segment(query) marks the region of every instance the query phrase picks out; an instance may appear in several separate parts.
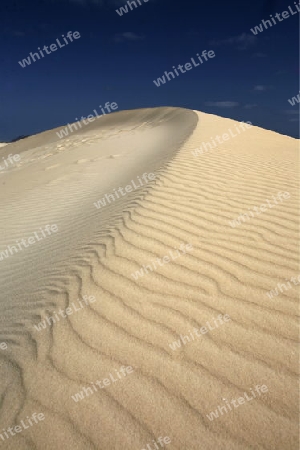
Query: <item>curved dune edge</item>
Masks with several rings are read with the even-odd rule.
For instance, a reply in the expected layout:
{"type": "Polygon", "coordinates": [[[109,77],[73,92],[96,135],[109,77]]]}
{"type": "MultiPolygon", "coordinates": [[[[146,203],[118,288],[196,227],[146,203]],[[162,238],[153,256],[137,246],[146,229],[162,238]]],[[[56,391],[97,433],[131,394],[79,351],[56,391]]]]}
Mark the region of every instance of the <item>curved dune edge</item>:
{"type": "MultiPolygon", "coordinates": [[[[74,146],[71,151],[49,146],[53,155],[48,162],[33,159],[40,153],[32,151],[25,164],[5,175],[5,201],[14,200],[6,218],[14,223],[11,235],[0,235],[1,249],[8,239],[17,239],[22,228],[16,221],[17,213],[24,215],[24,225],[29,232],[37,227],[37,218],[43,217],[42,224],[58,222],[61,235],[44,241],[46,246],[16,255],[1,267],[4,289],[2,293],[1,341],[6,341],[10,348],[1,354],[1,404],[0,429],[16,425],[34,412],[44,412],[45,420],[2,443],[9,449],[145,449],[161,436],[169,436],[172,442],[164,447],[174,450],[225,449],[298,449],[298,334],[297,325],[299,289],[295,286],[271,299],[266,294],[279,283],[299,275],[298,258],[298,208],[297,141],[256,127],[197,157],[190,153],[213,136],[235,129],[237,122],[198,112],[171,109],[150,110],[154,121],[151,132],[156,134],[155,146],[138,163],[148,162],[144,171],[156,170],[158,180],[103,211],[95,209],[93,203],[103,191],[96,177],[104,168],[97,163],[77,164],[77,153],[89,161],[94,150],[86,157],[86,142],[74,146]],[[95,302],[39,333],[33,326],[48,314],[68,306],[85,295],[96,297],[95,302]],[[267,393],[212,421],[206,417],[227,399],[236,399],[257,385],[267,385],[267,393]],[[290,193],[289,200],[234,228],[228,222],[250,208],[260,205],[280,191],[290,193]],[[169,347],[173,342],[217,318],[221,314],[228,314],[232,320],[175,350],[169,347]],[[132,366],[132,372],[76,403],[70,397],[93,383],[119,373],[121,366],[132,366]],[[175,251],[184,243],[193,245],[190,251],[135,280],[132,273],[175,251]],[[17,181],[24,187],[22,194],[13,192],[10,184],[17,181]],[[174,143],[181,140],[185,142],[178,152],[174,143]],[[164,155],[156,151],[156,145],[164,145],[164,155]],[[26,178],[36,169],[34,181],[26,178]],[[179,132],[172,144],[170,134],[179,132]],[[13,266],[15,278],[8,276],[13,266]],[[78,181],[79,165],[83,174],[78,181]],[[65,166],[66,160],[70,165],[68,173],[65,166]]],[[[124,171],[124,165],[116,163],[111,173],[124,171]]],[[[140,142],[146,135],[138,133],[132,137],[140,142]]],[[[132,156],[125,151],[122,164],[132,156]]]]}

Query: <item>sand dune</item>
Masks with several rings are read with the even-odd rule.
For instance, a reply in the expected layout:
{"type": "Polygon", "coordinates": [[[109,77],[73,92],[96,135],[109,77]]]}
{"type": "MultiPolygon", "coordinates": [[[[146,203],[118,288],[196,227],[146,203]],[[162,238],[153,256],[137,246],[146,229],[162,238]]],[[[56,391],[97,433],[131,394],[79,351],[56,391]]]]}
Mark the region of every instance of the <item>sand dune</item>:
{"type": "Polygon", "coordinates": [[[193,152],[212,137],[237,129],[239,124],[232,120],[179,108],[156,108],[113,113],[60,140],[54,129],[11,144],[1,155],[20,154],[20,160],[0,172],[1,227],[0,232],[1,298],[1,340],[8,348],[0,348],[1,395],[0,444],[6,449],[55,449],[155,450],[162,447],[157,438],[169,437],[163,447],[172,450],[191,450],[298,449],[298,379],[299,363],[298,338],[299,286],[291,279],[299,276],[298,202],[299,185],[297,140],[254,126],[196,157],[193,152]],[[243,397],[245,392],[252,399],[230,406],[228,402],[243,397]],[[273,203],[258,214],[250,213],[268,200],[273,203]],[[33,413],[43,413],[44,419],[35,423],[31,418],[33,413]],[[244,213],[249,213],[235,227],[229,224],[244,213]],[[11,432],[22,421],[28,428],[11,432]],[[274,203],[279,192],[290,194],[274,203]],[[211,416],[211,411],[218,411],[218,417],[211,416]]]}

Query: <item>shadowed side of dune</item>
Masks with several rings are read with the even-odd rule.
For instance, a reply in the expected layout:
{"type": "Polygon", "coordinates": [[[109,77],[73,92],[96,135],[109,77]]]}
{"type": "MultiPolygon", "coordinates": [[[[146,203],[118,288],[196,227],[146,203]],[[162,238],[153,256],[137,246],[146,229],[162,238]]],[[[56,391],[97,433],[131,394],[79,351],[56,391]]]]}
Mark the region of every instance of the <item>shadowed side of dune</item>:
{"type": "MultiPolygon", "coordinates": [[[[161,107],[157,108],[143,108],[136,110],[128,110],[116,112],[97,117],[95,121],[87,124],[81,123],[81,128],[77,124],[77,129],[73,126],[71,132],[69,131],[69,136],[81,135],[86,133],[100,130],[103,128],[114,128],[130,126],[137,128],[143,123],[147,123],[149,127],[153,128],[162,123],[174,126],[174,132],[182,132],[190,123],[191,129],[196,125],[197,118],[193,111],[182,108],[170,107],[161,107]]],[[[61,141],[57,133],[63,129],[68,128],[68,124],[66,124],[51,130],[45,131],[10,144],[6,149],[2,147],[1,155],[7,157],[9,153],[21,153],[27,150],[56,143],[61,141]]],[[[69,125],[73,125],[71,121],[69,125]]]]}

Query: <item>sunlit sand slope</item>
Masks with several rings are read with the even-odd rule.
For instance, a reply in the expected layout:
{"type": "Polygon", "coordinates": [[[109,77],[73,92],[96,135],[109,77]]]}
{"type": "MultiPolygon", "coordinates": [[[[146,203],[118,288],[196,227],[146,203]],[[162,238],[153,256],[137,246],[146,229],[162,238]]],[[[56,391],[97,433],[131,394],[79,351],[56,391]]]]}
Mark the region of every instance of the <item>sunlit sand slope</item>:
{"type": "Polygon", "coordinates": [[[1,226],[0,252],[48,224],[57,224],[58,231],[1,261],[1,341],[7,344],[7,350],[0,350],[1,396],[0,431],[18,425],[34,413],[44,413],[45,419],[12,436],[0,440],[4,449],[53,449],[157,450],[159,437],[168,437],[171,442],[163,447],[173,450],[193,450],[298,449],[298,331],[297,327],[299,287],[290,280],[299,276],[298,209],[298,153],[296,140],[254,127],[197,156],[191,153],[213,137],[237,129],[238,122],[197,112],[174,108],[159,108],[112,114],[88,129],[62,140],[54,138],[56,129],[11,145],[10,152],[22,155],[19,163],[0,175],[1,226]],[[100,208],[93,203],[150,171],[157,176],[154,180],[100,208]],[[289,192],[287,198],[234,226],[230,223],[239,216],[275,198],[279,192],[289,192]],[[251,399],[220,413],[212,419],[211,412],[246,393],[251,399]],[[53,323],[38,331],[40,321],[72,308],[72,314],[53,323]],[[283,282],[288,286],[272,296],[267,293],[283,282]],[[83,296],[96,297],[91,303],[83,303],[83,296]],[[267,392],[255,391],[257,385],[267,387],[267,392]]]}

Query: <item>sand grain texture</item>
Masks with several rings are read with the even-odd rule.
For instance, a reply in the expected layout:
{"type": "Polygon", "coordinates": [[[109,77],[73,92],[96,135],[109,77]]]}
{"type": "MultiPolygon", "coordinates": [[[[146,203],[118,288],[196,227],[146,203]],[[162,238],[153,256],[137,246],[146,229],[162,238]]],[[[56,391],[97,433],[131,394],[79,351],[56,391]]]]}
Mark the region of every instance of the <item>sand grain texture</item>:
{"type": "Polygon", "coordinates": [[[294,139],[255,127],[196,158],[190,153],[213,136],[221,135],[238,123],[231,120],[178,108],[157,108],[116,113],[95,122],[81,131],[60,140],[53,130],[14,143],[1,152],[21,155],[21,163],[0,174],[1,208],[0,251],[48,224],[58,224],[58,233],[1,261],[1,342],[7,342],[8,350],[0,350],[1,391],[0,430],[16,425],[34,412],[43,412],[46,420],[0,443],[9,450],[58,449],[140,450],[160,436],[169,436],[172,442],[164,448],[172,450],[197,450],[298,449],[298,376],[299,364],[298,343],[299,289],[296,285],[271,299],[266,294],[279,283],[299,275],[299,206],[298,144],[294,139]],[[99,210],[92,204],[114,189],[145,173],[155,172],[156,180],[99,210]],[[269,388],[267,393],[212,421],[206,417],[227,399],[236,399],[255,386],[264,384],[269,388]],[[97,297],[93,304],[41,331],[33,327],[48,315],[66,307],[84,295],[97,297]],[[70,397],[97,380],[102,380],[122,366],[133,366],[134,372],[76,403],[70,397]],[[234,228],[228,223],[242,213],[265,202],[280,191],[290,193],[289,200],[234,228]],[[230,321],[174,351],[170,345],[195,327],[200,328],[220,314],[229,314],[230,321]],[[131,274],[183,244],[192,244],[194,249],[136,280],[131,274]]]}

